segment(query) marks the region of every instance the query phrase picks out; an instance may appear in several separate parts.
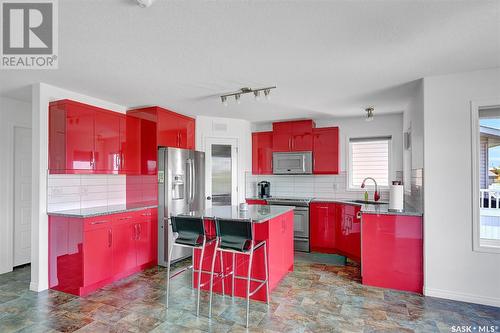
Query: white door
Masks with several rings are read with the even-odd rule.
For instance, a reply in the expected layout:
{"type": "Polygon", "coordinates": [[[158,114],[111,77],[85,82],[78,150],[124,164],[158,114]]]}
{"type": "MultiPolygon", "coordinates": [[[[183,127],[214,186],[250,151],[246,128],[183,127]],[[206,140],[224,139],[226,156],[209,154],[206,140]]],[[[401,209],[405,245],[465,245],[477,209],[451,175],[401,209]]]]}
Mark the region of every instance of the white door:
{"type": "Polygon", "coordinates": [[[237,139],[225,138],[207,138],[205,143],[206,185],[206,209],[213,206],[234,205],[238,205],[238,164],[237,139]]]}
{"type": "Polygon", "coordinates": [[[31,262],[30,256],[31,252],[31,190],[32,184],[31,180],[32,160],[32,142],[31,129],[22,127],[15,127],[14,132],[14,259],[13,257],[14,266],[22,265],[31,262]]]}

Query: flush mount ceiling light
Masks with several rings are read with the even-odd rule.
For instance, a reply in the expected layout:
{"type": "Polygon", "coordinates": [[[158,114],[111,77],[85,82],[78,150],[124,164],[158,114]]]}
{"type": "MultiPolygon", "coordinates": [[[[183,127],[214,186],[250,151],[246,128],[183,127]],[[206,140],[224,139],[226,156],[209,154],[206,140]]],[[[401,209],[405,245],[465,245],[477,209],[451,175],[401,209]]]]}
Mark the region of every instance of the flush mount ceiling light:
{"type": "Polygon", "coordinates": [[[154,0],[136,0],[138,6],[142,8],[146,8],[151,6],[154,0]]]}
{"type": "Polygon", "coordinates": [[[255,88],[243,87],[238,91],[230,93],[225,94],[220,96],[222,104],[225,106],[229,105],[228,104],[228,97],[234,97],[237,104],[240,104],[241,100],[241,95],[251,93],[253,93],[256,100],[260,100],[261,92],[263,91],[265,97],[269,100],[270,98],[270,94],[271,90],[276,88],[276,86],[269,86],[271,87],[255,88]]]}
{"type": "Polygon", "coordinates": [[[368,107],[366,108],[365,109],[365,110],[367,113],[365,120],[368,121],[372,121],[374,118],[374,107],[368,107]]]}

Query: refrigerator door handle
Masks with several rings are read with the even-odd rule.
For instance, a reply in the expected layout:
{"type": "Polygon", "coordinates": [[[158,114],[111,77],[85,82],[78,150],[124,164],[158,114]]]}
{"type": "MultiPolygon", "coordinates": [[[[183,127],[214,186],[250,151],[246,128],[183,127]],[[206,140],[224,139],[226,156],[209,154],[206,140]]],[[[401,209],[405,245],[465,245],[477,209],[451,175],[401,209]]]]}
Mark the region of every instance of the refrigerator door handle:
{"type": "Polygon", "coordinates": [[[194,202],[195,195],[196,189],[196,178],[195,163],[193,159],[191,159],[191,197],[190,196],[191,203],[194,202]]]}

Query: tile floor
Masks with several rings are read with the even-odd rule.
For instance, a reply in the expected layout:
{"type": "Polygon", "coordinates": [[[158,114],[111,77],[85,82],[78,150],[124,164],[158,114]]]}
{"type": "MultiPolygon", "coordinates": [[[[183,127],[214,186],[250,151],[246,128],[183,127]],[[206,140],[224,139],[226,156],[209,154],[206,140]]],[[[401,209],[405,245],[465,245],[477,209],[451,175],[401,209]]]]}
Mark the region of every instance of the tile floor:
{"type": "MultiPolygon", "coordinates": [[[[190,273],[173,279],[169,310],[165,308],[165,278],[166,272],[163,268],[153,269],[137,274],[100,290],[85,298],[81,298],[54,291],[35,293],[28,290],[30,271],[29,265],[0,276],[0,332],[160,332],[244,332],[245,311],[244,302],[239,299],[233,301],[230,297],[215,297],[213,320],[207,318],[208,295],[204,293],[201,306],[202,314],[198,319],[195,315],[195,295],[190,286],[190,273]]],[[[271,305],[255,302],[251,303],[250,332],[451,332],[452,325],[496,326],[496,332],[500,331],[500,308],[476,305],[363,286],[359,282],[359,269],[356,265],[336,266],[308,262],[301,260],[296,262],[295,271],[287,276],[278,288],[271,294],[271,305]]]]}

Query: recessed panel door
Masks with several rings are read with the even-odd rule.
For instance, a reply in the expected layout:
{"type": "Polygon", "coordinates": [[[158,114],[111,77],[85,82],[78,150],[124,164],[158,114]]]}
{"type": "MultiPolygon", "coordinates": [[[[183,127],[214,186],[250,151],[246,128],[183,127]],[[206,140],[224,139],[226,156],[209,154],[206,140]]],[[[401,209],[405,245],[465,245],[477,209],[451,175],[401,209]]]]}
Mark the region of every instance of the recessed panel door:
{"type": "Polygon", "coordinates": [[[31,129],[27,128],[17,127],[16,126],[14,136],[14,201],[14,266],[22,265],[30,262],[31,254],[31,192],[32,178],[31,174],[32,164],[31,154],[32,148],[32,138],[31,129]]]}

